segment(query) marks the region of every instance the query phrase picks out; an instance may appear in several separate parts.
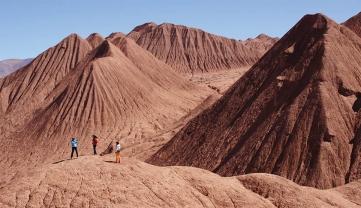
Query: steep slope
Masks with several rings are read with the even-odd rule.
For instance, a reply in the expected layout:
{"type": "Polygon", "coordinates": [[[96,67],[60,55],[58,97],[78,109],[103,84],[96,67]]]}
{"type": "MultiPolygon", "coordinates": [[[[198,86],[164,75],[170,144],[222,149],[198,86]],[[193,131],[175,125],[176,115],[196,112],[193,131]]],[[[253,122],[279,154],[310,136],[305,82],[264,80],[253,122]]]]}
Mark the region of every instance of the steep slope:
{"type": "Polygon", "coordinates": [[[166,24],[157,25],[154,23],[146,23],[135,28],[126,36],[136,41],[137,44],[151,52],[154,56],[170,65],[178,72],[191,73],[214,71],[249,66],[255,63],[264,53],[264,48],[260,51],[251,49],[240,41],[210,34],[199,29],[191,28],[179,25],[164,23],[166,24]]]}
{"type": "Polygon", "coordinates": [[[349,28],[353,31],[359,36],[361,37],[361,12],[356,15],[352,17],[342,24],[349,28]]]}
{"type": "Polygon", "coordinates": [[[274,47],[239,80],[233,85],[217,103],[191,121],[168,143],[151,158],[149,162],[160,165],[184,165],[200,167],[226,176],[257,172],[273,173],[290,179],[300,184],[322,188],[328,188],[344,184],[347,180],[351,159],[351,153],[354,146],[350,142],[354,136],[355,120],[356,111],[360,108],[358,97],[361,91],[361,39],[346,27],[340,25],[320,14],[304,16],[274,47]]]}
{"type": "Polygon", "coordinates": [[[9,74],[13,72],[30,63],[33,60],[30,58],[28,59],[8,59],[0,61],[0,78],[9,74]]]}
{"type": "Polygon", "coordinates": [[[3,78],[0,82],[0,88],[1,104],[0,113],[4,112],[8,113],[15,110],[16,106],[22,107],[25,103],[30,104],[29,109],[42,102],[45,98],[55,87],[70,71],[91,49],[91,48],[88,42],[75,34],[71,34],[54,47],[50,48],[41,54],[32,61],[31,64],[12,74],[3,78]]]}
{"type": "Polygon", "coordinates": [[[19,70],[7,76],[0,80],[0,134],[4,138],[8,137],[9,135],[22,129],[25,124],[29,122],[45,100],[46,98],[59,83],[72,69],[91,49],[91,47],[87,41],[75,34],[71,34],[55,46],[50,48],[35,58],[31,63],[19,70]]]}
{"type": "MultiPolygon", "coordinates": [[[[198,87],[184,80],[165,64],[140,47],[131,40],[125,39],[119,43],[119,49],[108,40],[103,41],[99,46],[86,55],[57,85],[31,116],[29,122],[17,128],[18,131],[4,138],[6,146],[0,147],[0,151],[5,153],[0,161],[4,163],[3,167],[21,166],[25,161],[21,157],[26,157],[25,163],[31,161],[32,164],[40,164],[51,160],[69,157],[69,138],[77,136],[81,145],[81,154],[91,153],[91,144],[90,135],[95,134],[101,138],[100,148],[106,146],[110,141],[121,140],[123,147],[130,148],[134,145],[147,142],[146,136],[164,128],[176,121],[196,106],[209,94],[209,90],[198,87]]],[[[153,148],[151,146],[142,148],[153,148]]]]}
{"type": "Polygon", "coordinates": [[[329,207],[352,208],[361,206],[360,197],[361,182],[355,182],[347,186],[329,190],[321,190],[299,186],[281,177],[265,174],[254,174],[237,177],[224,178],[210,172],[196,168],[184,167],[156,167],[133,159],[123,158],[121,165],[102,160],[98,157],[87,156],[74,160],[60,162],[56,164],[48,165],[22,175],[18,175],[0,189],[0,206],[4,208],[9,207],[257,207],[271,208],[276,207],[282,208],[289,207],[329,207]]]}

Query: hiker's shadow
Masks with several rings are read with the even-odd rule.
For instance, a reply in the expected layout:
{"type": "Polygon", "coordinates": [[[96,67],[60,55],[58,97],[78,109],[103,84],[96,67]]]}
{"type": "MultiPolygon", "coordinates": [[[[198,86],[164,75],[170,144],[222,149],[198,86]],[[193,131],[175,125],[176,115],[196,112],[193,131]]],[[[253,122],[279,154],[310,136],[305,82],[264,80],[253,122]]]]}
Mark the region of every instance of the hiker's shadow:
{"type": "Polygon", "coordinates": [[[108,160],[104,162],[111,163],[117,163],[114,161],[108,160]]]}
{"type": "Polygon", "coordinates": [[[71,159],[62,159],[64,160],[60,160],[52,163],[52,164],[56,164],[69,160],[73,160],[71,159]]]}

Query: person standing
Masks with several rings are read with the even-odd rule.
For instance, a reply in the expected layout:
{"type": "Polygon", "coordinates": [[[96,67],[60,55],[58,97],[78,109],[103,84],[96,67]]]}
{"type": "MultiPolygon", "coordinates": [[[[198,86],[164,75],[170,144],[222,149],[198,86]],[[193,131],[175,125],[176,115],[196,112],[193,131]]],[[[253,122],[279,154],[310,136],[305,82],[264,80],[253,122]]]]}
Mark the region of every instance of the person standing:
{"type": "Polygon", "coordinates": [[[116,163],[120,163],[120,154],[121,146],[118,141],[117,143],[116,141],[115,151],[116,159],[116,163]]]}
{"type": "Polygon", "coordinates": [[[98,137],[96,135],[92,135],[92,142],[94,155],[96,155],[97,154],[96,149],[98,142],[98,137]]]}
{"type": "Polygon", "coordinates": [[[76,152],[76,156],[78,157],[78,150],[77,149],[78,145],[78,141],[74,136],[71,140],[71,145],[72,149],[71,156],[71,160],[73,157],[73,153],[76,152]]]}

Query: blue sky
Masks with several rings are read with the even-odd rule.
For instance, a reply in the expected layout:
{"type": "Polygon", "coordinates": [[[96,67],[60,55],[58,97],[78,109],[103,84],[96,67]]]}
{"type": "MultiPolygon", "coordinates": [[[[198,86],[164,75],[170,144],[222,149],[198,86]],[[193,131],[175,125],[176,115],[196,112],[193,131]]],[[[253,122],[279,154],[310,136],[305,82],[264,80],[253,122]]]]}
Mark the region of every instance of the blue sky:
{"type": "Polygon", "coordinates": [[[249,37],[254,37],[261,33],[280,37],[292,27],[304,14],[321,12],[338,22],[342,22],[361,11],[361,0],[255,0],[242,1],[229,0],[107,0],[16,0],[0,0],[0,60],[10,58],[23,58],[34,57],[43,51],[52,46],[71,33],[77,33],[84,38],[94,31],[106,36],[112,32],[120,31],[126,33],[139,24],[152,21],[158,23],[168,22],[196,27],[215,34],[237,39],[245,39],[249,37]]]}

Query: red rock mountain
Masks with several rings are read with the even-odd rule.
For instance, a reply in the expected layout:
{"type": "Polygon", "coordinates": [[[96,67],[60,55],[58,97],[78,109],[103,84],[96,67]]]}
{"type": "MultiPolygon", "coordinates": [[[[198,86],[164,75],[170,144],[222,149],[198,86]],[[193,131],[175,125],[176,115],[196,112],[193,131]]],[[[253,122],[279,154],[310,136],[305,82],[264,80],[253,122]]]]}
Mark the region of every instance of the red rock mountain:
{"type": "MultiPolygon", "coordinates": [[[[267,40],[261,44],[257,44],[258,49],[252,48],[253,44],[246,45],[241,41],[230,39],[205,32],[199,29],[191,28],[184,26],[165,23],[160,25],[153,23],[147,23],[136,27],[126,36],[138,42],[136,43],[151,52],[154,56],[170,65],[178,72],[192,73],[212,71],[249,66],[255,63],[264,53],[268,49],[273,45],[274,41],[267,40]]],[[[257,39],[258,43],[262,39],[257,39]]]]}
{"type": "Polygon", "coordinates": [[[106,146],[112,140],[121,140],[122,144],[128,147],[141,142],[145,142],[146,135],[163,128],[177,120],[199,104],[209,93],[207,89],[200,88],[182,78],[169,66],[155,58],[152,54],[143,49],[131,40],[123,36],[113,40],[114,44],[109,40],[105,40],[92,50],[92,46],[96,46],[99,38],[88,37],[89,42],[75,35],[71,35],[56,46],[48,50],[39,56],[27,67],[7,77],[0,81],[1,110],[0,127],[3,145],[0,149],[3,154],[0,160],[2,167],[13,167],[30,161],[35,164],[69,156],[69,138],[73,136],[79,137],[83,152],[90,152],[91,145],[90,136],[96,133],[101,139],[101,145],[106,146]]]}
{"type": "Polygon", "coordinates": [[[0,109],[0,119],[6,118],[7,122],[11,122],[11,126],[17,126],[22,124],[31,117],[33,111],[39,107],[49,94],[63,79],[86,55],[91,49],[91,47],[87,41],[74,34],[72,34],[53,47],[48,49],[37,57],[27,66],[7,76],[0,80],[0,100],[1,104],[0,109]]]}
{"type": "Polygon", "coordinates": [[[264,54],[280,39],[271,37],[265,34],[261,34],[254,38],[250,38],[242,42],[251,50],[257,52],[261,52],[261,54],[264,54]]]}
{"type": "Polygon", "coordinates": [[[349,28],[353,31],[359,36],[361,37],[361,12],[356,15],[352,17],[342,24],[349,28]]]}
{"type": "Polygon", "coordinates": [[[257,172],[273,173],[290,179],[300,184],[320,188],[327,188],[341,185],[360,177],[359,139],[355,141],[356,113],[360,108],[361,76],[361,39],[352,31],[320,14],[304,16],[272,49],[226,92],[224,96],[211,107],[192,120],[169,142],[147,161],[159,165],[183,165],[200,167],[227,176],[257,172]]]}

